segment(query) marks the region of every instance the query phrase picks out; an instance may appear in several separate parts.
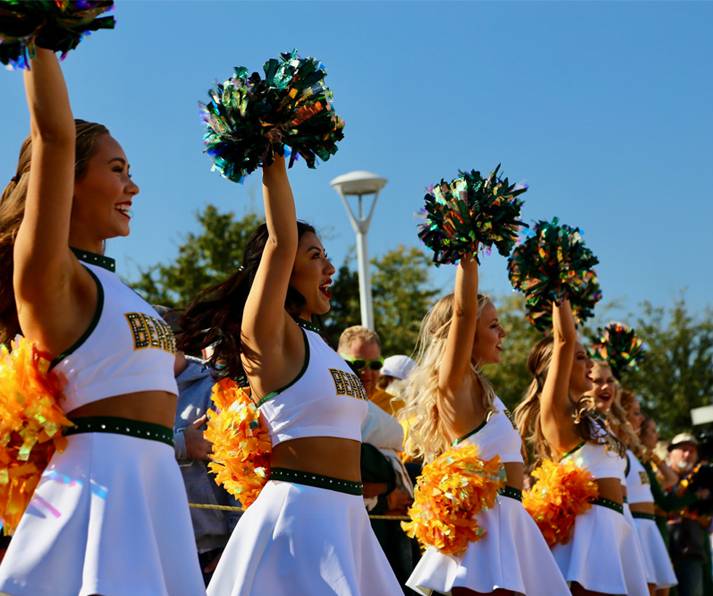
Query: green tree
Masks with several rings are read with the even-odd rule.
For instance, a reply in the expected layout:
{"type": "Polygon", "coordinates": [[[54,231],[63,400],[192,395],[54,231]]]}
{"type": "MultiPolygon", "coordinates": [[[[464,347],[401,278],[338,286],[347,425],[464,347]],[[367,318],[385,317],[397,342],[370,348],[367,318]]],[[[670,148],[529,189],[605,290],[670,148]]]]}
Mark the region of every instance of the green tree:
{"type": "Polygon", "coordinates": [[[713,309],[706,308],[701,317],[694,317],[689,311],[683,295],[668,309],[657,307],[647,301],[641,304],[641,313],[634,324],[637,334],[645,341],[646,353],[637,371],[632,371],[624,377],[623,384],[637,393],[640,397],[645,410],[657,421],[661,434],[668,437],[683,430],[691,428],[690,409],[711,404],[713,400],[713,309]]]}
{"type": "Polygon", "coordinates": [[[382,341],[382,351],[386,356],[394,354],[411,354],[415,348],[421,321],[428,311],[439,291],[432,288],[429,278],[430,260],[419,248],[400,245],[382,256],[372,260],[373,270],[372,280],[374,303],[374,316],[376,329],[382,341]]]}
{"type": "Polygon", "coordinates": [[[239,218],[231,211],[221,213],[216,206],[208,204],[196,217],[202,229],[197,233],[189,233],[179,247],[178,256],[174,262],[166,264],[157,264],[140,271],[140,278],[131,285],[144,296],[149,302],[174,307],[188,305],[202,289],[225,279],[239,267],[249,235],[263,221],[256,213],[248,213],[239,218]]]}

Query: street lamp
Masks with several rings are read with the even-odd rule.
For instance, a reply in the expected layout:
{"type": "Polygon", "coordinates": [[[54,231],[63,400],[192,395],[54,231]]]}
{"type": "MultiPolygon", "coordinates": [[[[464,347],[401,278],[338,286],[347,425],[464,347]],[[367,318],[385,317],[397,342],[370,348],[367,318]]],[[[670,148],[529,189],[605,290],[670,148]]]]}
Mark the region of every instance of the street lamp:
{"type": "Polygon", "coordinates": [[[363,326],[373,330],[374,326],[373,311],[367,245],[367,235],[369,227],[380,191],[387,183],[386,179],[367,171],[354,171],[334,178],[330,183],[339,195],[347,211],[352,226],[356,235],[358,264],[361,321],[363,326]],[[363,200],[364,195],[375,195],[366,216],[365,217],[363,200]],[[356,216],[347,199],[350,196],[357,196],[357,210],[356,216]]]}

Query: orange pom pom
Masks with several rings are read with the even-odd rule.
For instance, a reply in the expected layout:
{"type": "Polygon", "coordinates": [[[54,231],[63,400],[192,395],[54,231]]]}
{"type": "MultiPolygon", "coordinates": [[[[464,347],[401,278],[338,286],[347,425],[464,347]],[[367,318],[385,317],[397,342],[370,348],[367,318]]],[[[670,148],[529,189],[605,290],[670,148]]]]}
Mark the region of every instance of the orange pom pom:
{"type": "Polygon", "coordinates": [[[470,444],[464,444],[448,450],[424,467],[414,492],[414,502],[409,511],[411,522],[402,522],[402,527],[410,537],[416,537],[423,546],[433,546],[446,554],[462,554],[467,548],[469,542],[482,539],[486,531],[478,525],[476,515],[483,510],[492,507],[495,503],[497,492],[504,484],[504,473],[498,456],[486,461],[480,458],[477,446],[470,444]]]}
{"type": "Polygon", "coordinates": [[[60,407],[63,381],[58,374],[49,370],[51,356],[38,350],[34,343],[19,335],[11,344],[11,351],[0,345],[0,517],[5,535],[13,534],[54,451],[64,449],[66,441],[61,429],[72,425],[60,407]]]}
{"type": "Polygon", "coordinates": [[[209,468],[216,476],[216,482],[239,500],[242,506],[246,508],[253,503],[269,478],[271,449],[271,442],[267,428],[261,418],[259,410],[251,400],[249,391],[240,387],[231,379],[222,379],[213,386],[211,398],[218,411],[209,409],[207,428],[204,434],[205,439],[212,443],[212,453],[209,468]]]}
{"type": "Polygon", "coordinates": [[[523,492],[523,505],[535,520],[550,547],[559,544],[566,544],[571,538],[576,517],[591,508],[591,500],[598,496],[598,487],[589,471],[577,466],[573,461],[567,460],[557,463],[545,459],[542,464],[531,473],[537,480],[530,490],[523,492]]]}

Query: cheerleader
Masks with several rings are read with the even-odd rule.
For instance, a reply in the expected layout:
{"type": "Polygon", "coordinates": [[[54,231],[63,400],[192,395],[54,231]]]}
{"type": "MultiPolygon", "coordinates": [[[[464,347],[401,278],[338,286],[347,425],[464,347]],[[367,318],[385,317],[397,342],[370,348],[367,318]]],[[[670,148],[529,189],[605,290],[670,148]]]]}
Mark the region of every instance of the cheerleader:
{"type": "Polygon", "coordinates": [[[224,283],[208,290],[189,308],[182,323],[186,344],[196,348],[214,344],[212,360],[221,363],[223,374],[234,379],[246,375],[254,399],[269,430],[272,446],[270,478],[255,501],[241,517],[228,542],[207,590],[214,596],[286,595],[388,595],[402,593],[372,530],[363,501],[360,477],[361,425],[367,411],[367,398],[363,385],[344,360],[323,341],[311,319],[330,311],[330,285],[335,271],[313,227],[296,220],[295,208],[283,158],[277,156],[273,164],[263,169],[263,188],[266,223],[259,227],[248,242],[242,267],[224,283]]]}
{"type": "Polygon", "coordinates": [[[130,208],[139,190],[129,174],[129,163],[120,145],[102,125],[73,120],[67,91],[57,59],[51,51],[39,49],[25,77],[32,135],[22,145],[17,171],[0,202],[0,251],[2,300],[0,304],[0,340],[4,343],[20,332],[54,357],[52,365],[66,380],[62,405],[74,426],[68,431],[66,450],[53,456],[16,531],[0,569],[0,592],[15,595],[82,594],[195,596],[205,592],[196,552],[185,490],[172,448],[172,427],[177,391],[173,373],[175,342],[170,329],[155,311],[114,274],[114,261],[102,254],[106,238],[129,235],[130,208]]]}
{"type": "Polygon", "coordinates": [[[649,594],[634,530],[623,515],[625,462],[623,445],[592,415],[592,410],[582,398],[592,387],[591,371],[592,363],[585,348],[578,341],[575,323],[568,300],[564,299],[559,305],[553,304],[553,333],[536,344],[529,354],[528,367],[533,377],[525,398],[515,411],[517,425],[523,435],[529,438],[538,459],[573,460],[591,473],[598,487],[598,497],[587,511],[576,518],[572,536],[567,543],[554,545],[553,553],[566,580],[570,582],[572,594],[626,594],[630,596],[643,596],[649,594]]]}
{"type": "Polygon", "coordinates": [[[495,506],[478,514],[477,522],[487,532],[483,538],[469,544],[466,552],[458,556],[444,554],[432,546],[427,549],[406,584],[421,594],[513,593],[548,596],[569,594],[568,588],[541,533],[521,503],[524,473],[521,438],[511,421],[509,413],[480,369],[482,365],[499,363],[505,332],[499,322],[495,306],[485,297],[478,295],[478,268],[476,259],[463,257],[458,265],[454,292],[438,301],[424,320],[420,332],[418,366],[408,379],[405,394],[406,405],[400,416],[410,423],[406,452],[429,463],[454,443],[471,443],[477,446],[483,460],[499,456],[507,476],[506,486],[498,496],[495,506]]]}
{"type": "Polygon", "coordinates": [[[648,472],[643,463],[648,462],[650,457],[638,438],[644,418],[641,412],[639,401],[632,392],[624,390],[619,393],[619,403],[612,410],[620,421],[620,426],[625,430],[619,435],[625,442],[629,448],[627,455],[629,465],[626,477],[628,502],[634,520],[646,566],[657,594],[665,596],[671,587],[677,585],[674,569],[662,536],[657,527],[655,511],[655,504],[648,472]],[[626,416],[625,422],[622,415],[626,416]]]}

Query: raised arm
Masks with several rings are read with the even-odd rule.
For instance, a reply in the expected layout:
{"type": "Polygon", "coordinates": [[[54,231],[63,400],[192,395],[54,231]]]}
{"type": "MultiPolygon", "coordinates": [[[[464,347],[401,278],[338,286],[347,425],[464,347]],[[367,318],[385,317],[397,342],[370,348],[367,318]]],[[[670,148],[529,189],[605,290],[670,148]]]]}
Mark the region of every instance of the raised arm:
{"type": "Polygon", "coordinates": [[[14,245],[14,284],[20,312],[24,301],[38,306],[51,296],[61,301],[69,286],[67,282],[73,271],[69,245],[70,220],[74,183],[75,127],[65,82],[56,57],[50,50],[38,49],[36,58],[31,61],[31,69],[25,72],[25,85],[30,118],[32,147],[30,171],[24,216],[14,245]]]}
{"type": "Polygon", "coordinates": [[[478,265],[475,257],[463,257],[458,264],[456,275],[452,316],[444,354],[439,370],[438,386],[439,390],[439,413],[450,428],[460,434],[459,424],[470,424],[466,419],[471,417],[474,402],[478,402],[480,387],[473,387],[476,400],[472,392],[462,392],[463,381],[470,368],[478,315],[478,265]]]}
{"type": "Polygon", "coordinates": [[[281,352],[284,345],[288,316],[285,310],[285,304],[289,283],[297,252],[298,240],[295,205],[286,170],[284,158],[277,155],[273,164],[263,169],[263,188],[264,206],[269,238],[264,251],[245,305],[241,332],[243,340],[251,350],[259,356],[267,353],[281,352]]]}
{"type": "Polygon", "coordinates": [[[551,361],[540,397],[540,418],[544,435],[549,444],[559,450],[561,446],[571,440],[573,425],[571,414],[571,404],[569,395],[570,379],[577,342],[576,326],[569,301],[565,299],[558,305],[553,303],[553,348],[551,361]]]}

